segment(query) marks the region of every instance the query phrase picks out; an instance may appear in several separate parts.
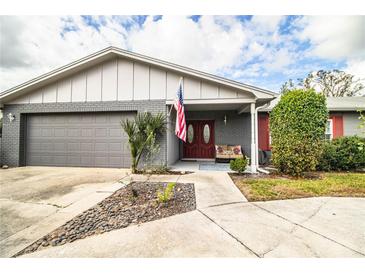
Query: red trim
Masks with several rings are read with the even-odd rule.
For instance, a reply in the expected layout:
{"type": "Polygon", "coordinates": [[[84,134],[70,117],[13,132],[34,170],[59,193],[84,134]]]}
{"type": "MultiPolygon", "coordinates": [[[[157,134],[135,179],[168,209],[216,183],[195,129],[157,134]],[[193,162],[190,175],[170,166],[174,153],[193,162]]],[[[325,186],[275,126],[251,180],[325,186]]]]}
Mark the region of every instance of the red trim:
{"type": "Polygon", "coordinates": [[[258,143],[259,149],[264,150],[270,150],[269,135],[269,114],[267,113],[259,113],[258,118],[258,143]]]}
{"type": "Polygon", "coordinates": [[[333,127],[333,138],[337,138],[343,136],[343,119],[342,115],[335,114],[337,115],[332,114],[331,116],[330,114],[330,119],[332,119],[333,127]]]}

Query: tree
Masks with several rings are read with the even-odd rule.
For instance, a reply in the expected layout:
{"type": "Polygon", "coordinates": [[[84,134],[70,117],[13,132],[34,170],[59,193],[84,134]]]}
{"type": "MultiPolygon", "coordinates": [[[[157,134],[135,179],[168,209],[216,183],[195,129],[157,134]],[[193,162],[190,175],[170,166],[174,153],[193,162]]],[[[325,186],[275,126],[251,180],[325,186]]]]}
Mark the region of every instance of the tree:
{"type": "Polygon", "coordinates": [[[166,118],[164,114],[160,113],[153,115],[148,112],[143,113],[139,113],[133,121],[127,119],[121,122],[122,127],[128,136],[128,143],[129,143],[132,160],[132,164],[131,168],[133,173],[137,173],[138,164],[140,160],[142,155],[147,152],[149,146],[155,147],[156,141],[157,136],[162,134],[166,129],[166,118]]]}
{"type": "Polygon", "coordinates": [[[295,89],[296,87],[296,86],[293,80],[291,79],[290,79],[284,83],[281,87],[280,90],[282,94],[286,93],[287,92],[295,89]]]}
{"type": "Polygon", "coordinates": [[[328,115],[325,96],[317,93],[313,90],[298,90],[288,91],[282,95],[279,102],[273,109],[270,115],[270,125],[272,141],[272,159],[274,166],[276,166],[280,172],[295,176],[302,176],[304,172],[315,170],[323,148],[323,141],[328,115]]]}
{"type": "Polygon", "coordinates": [[[289,81],[285,82],[281,89],[282,93],[299,88],[308,89],[306,90],[313,89],[317,90],[322,94],[327,97],[337,97],[356,96],[361,90],[365,88],[363,84],[361,79],[354,79],[355,76],[339,70],[325,71],[327,70],[320,70],[316,72],[309,73],[306,78],[302,79],[298,79],[297,85],[290,79],[289,81]]]}

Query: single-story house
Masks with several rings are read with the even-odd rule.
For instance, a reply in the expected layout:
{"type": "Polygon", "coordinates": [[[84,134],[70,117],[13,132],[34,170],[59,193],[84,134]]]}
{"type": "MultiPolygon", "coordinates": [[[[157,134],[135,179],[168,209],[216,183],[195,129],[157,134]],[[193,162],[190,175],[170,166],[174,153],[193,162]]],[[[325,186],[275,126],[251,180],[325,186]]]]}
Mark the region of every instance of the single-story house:
{"type": "MultiPolygon", "coordinates": [[[[329,140],[343,136],[351,136],[356,135],[365,137],[365,135],[359,127],[360,120],[359,119],[360,116],[359,111],[365,111],[365,96],[359,97],[327,97],[327,106],[329,113],[329,117],[327,125],[325,138],[329,140]]],[[[269,124],[269,114],[278,102],[280,100],[280,96],[271,101],[269,106],[265,107],[259,109],[258,118],[258,145],[260,152],[263,151],[266,155],[271,149],[270,143],[271,143],[269,124]]],[[[265,156],[263,154],[260,159],[265,156]]]]}
{"type": "Polygon", "coordinates": [[[230,145],[240,145],[243,151],[251,160],[251,169],[255,172],[257,165],[257,150],[258,130],[257,110],[275,98],[278,94],[261,88],[237,82],[182,66],[112,47],[100,51],[5,91],[0,94],[0,106],[3,110],[2,163],[11,166],[39,165],[52,166],[126,167],[130,166],[130,155],[127,138],[120,125],[121,120],[134,117],[138,112],[165,113],[168,118],[168,129],[159,141],[160,147],[158,158],[161,164],[171,165],[180,159],[215,159],[215,144],[230,145]],[[174,134],[175,114],[174,110],[168,115],[176,94],[179,81],[183,77],[184,102],[187,124],[188,139],[186,143],[182,143],[174,134]]]}

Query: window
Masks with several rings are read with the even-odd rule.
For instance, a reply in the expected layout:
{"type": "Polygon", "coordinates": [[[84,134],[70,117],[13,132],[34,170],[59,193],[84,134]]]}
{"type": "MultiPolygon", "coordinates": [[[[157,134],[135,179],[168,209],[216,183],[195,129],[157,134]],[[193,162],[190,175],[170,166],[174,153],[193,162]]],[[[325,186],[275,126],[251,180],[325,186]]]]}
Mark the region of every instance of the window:
{"type": "Polygon", "coordinates": [[[203,137],[205,144],[208,144],[210,140],[210,129],[208,124],[205,124],[205,125],[203,129],[203,137]]]}
{"type": "Polygon", "coordinates": [[[332,119],[328,119],[327,122],[325,134],[325,139],[328,140],[332,140],[333,138],[333,121],[332,119]]]}
{"type": "Polygon", "coordinates": [[[192,144],[191,143],[193,142],[194,134],[194,129],[192,124],[189,124],[187,132],[187,137],[188,143],[192,144]]]}

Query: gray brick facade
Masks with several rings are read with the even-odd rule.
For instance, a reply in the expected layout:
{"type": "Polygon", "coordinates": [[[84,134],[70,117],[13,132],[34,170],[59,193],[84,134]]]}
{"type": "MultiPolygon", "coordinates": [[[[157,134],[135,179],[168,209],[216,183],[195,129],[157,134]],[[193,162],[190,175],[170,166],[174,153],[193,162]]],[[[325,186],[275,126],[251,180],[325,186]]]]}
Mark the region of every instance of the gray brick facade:
{"type": "MultiPolygon", "coordinates": [[[[3,112],[3,135],[1,139],[1,148],[2,146],[1,155],[2,163],[11,166],[21,166],[25,164],[25,142],[26,120],[27,114],[38,113],[66,113],[89,112],[108,112],[125,111],[148,112],[155,113],[162,112],[166,114],[166,104],[165,100],[147,100],[145,101],[121,101],[99,102],[50,103],[28,104],[18,104],[4,105],[3,112]],[[15,118],[11,123],[7,117],[9,113],[15,114],[15,118]]],[[[161,164],[165,164],[167,156],[167,138],[165,134],[159,139],[160,149],[160,154],[157,158],[161,164]]]]}

